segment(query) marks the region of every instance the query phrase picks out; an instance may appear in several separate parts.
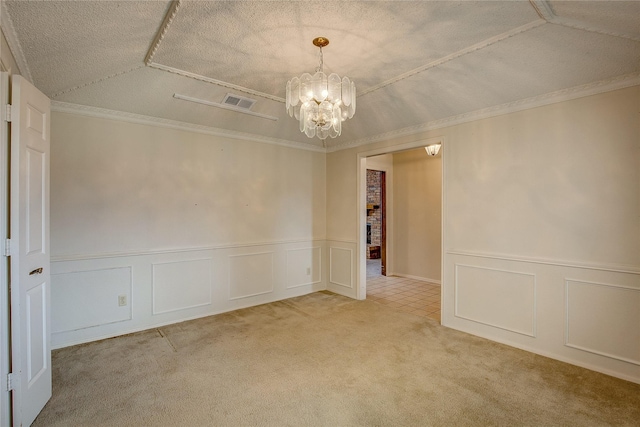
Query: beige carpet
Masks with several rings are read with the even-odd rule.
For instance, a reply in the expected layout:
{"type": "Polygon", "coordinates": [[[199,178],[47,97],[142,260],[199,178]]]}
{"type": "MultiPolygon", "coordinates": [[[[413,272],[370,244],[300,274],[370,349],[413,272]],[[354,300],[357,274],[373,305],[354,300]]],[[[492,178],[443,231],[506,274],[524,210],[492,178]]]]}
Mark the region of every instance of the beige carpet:
{"type": "Polygon", "coordinates": [[[640,385],[627,382],[444,328],[430,319],[397,311],[371,301],[356,301],[326,292],[314,294],[111,339],[58,350],[53,353],[53,397],[33,425],[40,426],[396,426],[561,425],[565,426],[640,425],[640,385]]]}

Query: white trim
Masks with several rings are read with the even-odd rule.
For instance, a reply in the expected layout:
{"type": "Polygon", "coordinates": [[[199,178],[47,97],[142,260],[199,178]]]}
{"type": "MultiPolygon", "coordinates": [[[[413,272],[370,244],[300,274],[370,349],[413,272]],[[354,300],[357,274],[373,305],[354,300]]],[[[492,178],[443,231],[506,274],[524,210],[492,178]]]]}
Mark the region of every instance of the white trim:
{"type": "MultiPolygon", "coordinates": [[[[8,226],[9,198],[8,188],[9,168],[9,131],[7,122],[2,119],[5,115],[5,110],[9,100],[9,93],[10,89],[9,76],[8,72],[1,72],[0,77],[0,242],[4,242],[8,235],[8,226]]],[[[9,286],[8,257],[0,255],[0,381],[4,382],[11,370],[10,365],[10,311],[9,286]]],[[[0,387],[0,426],[9,426],[11,417],[11,393],[4,387],[0,387]]],[[[0,15],[4,14],[0,8],[0,15]]]]}
{"type": "Polygon", "coordinates": [[[161,249],[153,249],[130,251],[126,251],[106,253],[97,253],[64,255],[52,257],[50,262],[64,262],[88,260],[99,259],[114,258],[168,254],[229,249],[250,247],[263,246],[271,246],[322,241],[326,239],[319,239],[312,238],[308,239],[296,239],[277,241],[270,241],[243,243],[234,243],[208,246],[204,247],[171,248],[161,249]]]}
{"type": "Polygon", "coordinates": [[[166,14],[162,24],[157,33],[149,49],[145,58],[144,63],[147,65],[152,62],[153,57],[157,51],[177,13],[181,5],[181,0],[172,1],[166,14]]]}
{"type": "Polygon", "coordinates": [[[2,10],[0,13],[0,28],[5,36],[5,38],[18,67],[18,70],[14,70],[12,74],[19,74],[26,78],[29,82],[33,83],[32,75],[25,55],[17,35],[15,28],[8,11],[5,1],[0,1],[2,10]]]}
{"type": "Polygon", "coordinates": [[[51,101],[51,111],[80,115],[97,118],[122,121],[137,124],[156,126],[199,133],[204,134],[229,138],[272,144],[292,148],[324,153],[327,149],[307,143],[285,140],[241,132],[234,131],[160,118],[119,111],[58,101],[51,101]]]}
{"type": "Polygon", "coordinates": [[[446,254],[492,259],[539,264],[573,268],[594,270],[627,274],[640,275],[640,268],[637,269],[633,267],[609,265],[601,265],[590,263],[583,263],[560,260],[555,260],[539,258],[515,256],[511,255],[485,253],[479,252],[454,250],[447,250],[446,254]]]}
{"type": "Polygon", "coordinates": [[[327,152],[333,152],[389,140],[396,138],[413,135],[429,131],[457,125],[539,107],[621,89],[633,86],[640,85],[640,73],[633,73],[617,77],[540,95],[504,104],[494,106],[433,121],[364,138],[353,140],[327,147],[327,152]]]}

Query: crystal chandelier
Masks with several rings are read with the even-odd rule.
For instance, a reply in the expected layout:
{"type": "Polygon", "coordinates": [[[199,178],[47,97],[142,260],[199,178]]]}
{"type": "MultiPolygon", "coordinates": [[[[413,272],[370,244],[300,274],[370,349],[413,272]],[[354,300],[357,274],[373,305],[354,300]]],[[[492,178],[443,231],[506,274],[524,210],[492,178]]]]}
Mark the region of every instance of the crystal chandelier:
{"type": "Polygon", "coordinates": [[[341,134],[342,126],[342,121],[353,117],[356,107],[356,93],[355,84],[346,76],[341,79],[337,74],[333,73],[328,76],[323,72],[323,59],[322,48],[329,44],[329,40],[323,37],[319,37],[313,40],[313,44],[320,48],[320,62],[315,74],[304,73],[301,77],[295,77],[286,83],[286,108],[290,116],[294,117],[299,120],[300,130],[310,138],[317,136],[323,140],[328,137],[335,138],[341,134]]]}

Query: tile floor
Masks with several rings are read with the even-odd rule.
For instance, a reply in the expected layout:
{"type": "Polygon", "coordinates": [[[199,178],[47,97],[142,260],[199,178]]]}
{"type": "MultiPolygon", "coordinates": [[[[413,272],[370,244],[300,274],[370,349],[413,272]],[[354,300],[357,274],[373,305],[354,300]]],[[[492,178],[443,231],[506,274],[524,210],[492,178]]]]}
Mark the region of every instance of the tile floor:
{"type": "Polygon", "coordinates": [[[380,260],[367,260],[367,299],[369,299],[399,310],[408,312],[435,320],[440,322],[441,310],[441,294],[440,285],[430,283],[413,279],[391,276],[384,276],[380,275],[380,260]]]}

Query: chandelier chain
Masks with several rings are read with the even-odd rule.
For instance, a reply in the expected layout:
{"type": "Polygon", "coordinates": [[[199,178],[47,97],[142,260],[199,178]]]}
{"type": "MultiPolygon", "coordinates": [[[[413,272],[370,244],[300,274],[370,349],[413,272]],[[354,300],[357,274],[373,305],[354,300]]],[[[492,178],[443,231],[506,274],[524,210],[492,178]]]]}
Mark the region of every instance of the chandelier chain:
{"type": "Polygon", "coordinates": [[[319,65],[316,69],[316,72],[324,72],[323,65],[323,54],[322,47],[319,47],[319,65]]]}

